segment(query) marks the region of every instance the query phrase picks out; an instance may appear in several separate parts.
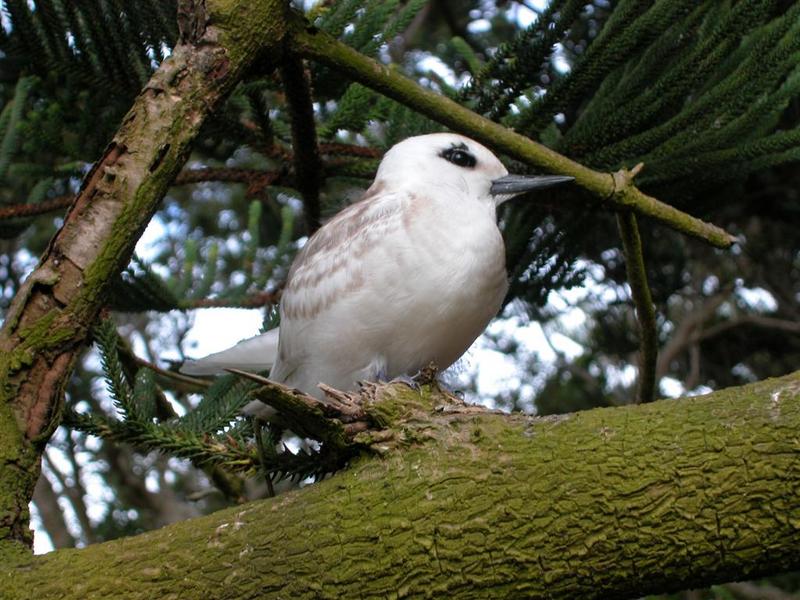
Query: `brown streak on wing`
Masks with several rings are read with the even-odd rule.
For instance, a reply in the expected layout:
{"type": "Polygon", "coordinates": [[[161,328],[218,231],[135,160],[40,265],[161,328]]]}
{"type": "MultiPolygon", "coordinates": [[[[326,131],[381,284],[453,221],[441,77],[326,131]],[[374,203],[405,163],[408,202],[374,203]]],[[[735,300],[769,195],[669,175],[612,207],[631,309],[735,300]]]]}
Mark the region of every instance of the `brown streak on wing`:
{"type": "Polygon", "coordinates": [[[344,209],[313,235],[297,256],[290,270],[286,287],[283,294],[281,307],[284,318],[311,319],[324,310],[336,299],[363,286],[365,281],[365,274],[356,269],[342,277],[342,286],[324,291],[320,289],[325,281],[337,276],[348,265],[348,259],[362,258],[378,238],[386,233],[388,226],[384,226],[404,208],[404,198],[385,198],[383,182],[375,182],[358,202],[344,209]],[[382,210],[374,204],[383,197],[388,209],[382,210]]]}

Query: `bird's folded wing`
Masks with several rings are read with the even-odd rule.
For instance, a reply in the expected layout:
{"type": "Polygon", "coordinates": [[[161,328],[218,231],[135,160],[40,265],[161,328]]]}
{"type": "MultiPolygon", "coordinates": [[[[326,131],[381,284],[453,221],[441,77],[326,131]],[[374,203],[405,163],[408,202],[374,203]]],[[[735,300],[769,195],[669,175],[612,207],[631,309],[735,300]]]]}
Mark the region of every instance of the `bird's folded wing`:
{"type": "Polygon", "coordinates": [[[413,202],[413,198],[403,192],[384,192],[380,186],[373,185],[363,199],[340,212],[311,238],[293,262],[281,300],[282,318],[304,320],[313,319],[323,310],[339,299],[360,288],[370,276],[369,268],[374,267],[370,259],[383,238],[390,236],[403,228],[403,214],[413,202]]]}
{"type": "Polygon", "coordinates": [[[179,372],[189,375],[211,375],[223,373],[225,368],[236,368],[256,372],[270,369],[275,361],[277,354],[279,328],[275,328],[260,335],[241,341],[231,348],[212,354],[200,359],[185,361],[179,372]]]}

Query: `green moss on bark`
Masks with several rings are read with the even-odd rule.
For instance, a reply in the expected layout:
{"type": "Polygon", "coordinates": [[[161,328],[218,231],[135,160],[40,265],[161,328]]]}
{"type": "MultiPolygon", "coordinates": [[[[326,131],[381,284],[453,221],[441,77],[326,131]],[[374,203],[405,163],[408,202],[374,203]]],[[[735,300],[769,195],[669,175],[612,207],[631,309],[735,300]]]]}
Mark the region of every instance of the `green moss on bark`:
{"type": "MultiPolygon", "coordinates": [[[[800,425],[800,376],[794,375],[696,398],[662,401],[643,406],[595,410],[553,419],[501,415],[453,405],[440,395],[417,396],[399,419],[389,417],[394,444],[379,457],[363,455],[344,472],[308,488],[139,536],[78,550],[59,551],[0,572],[0,586],[12,599],[23,590],[36,598],[200,598],[483,597],[572,598],[632,597],[800,567],[800,447],[796,433],[800,425]]],[[[390,405],[409,390],[395,385],[390,405]]]]}

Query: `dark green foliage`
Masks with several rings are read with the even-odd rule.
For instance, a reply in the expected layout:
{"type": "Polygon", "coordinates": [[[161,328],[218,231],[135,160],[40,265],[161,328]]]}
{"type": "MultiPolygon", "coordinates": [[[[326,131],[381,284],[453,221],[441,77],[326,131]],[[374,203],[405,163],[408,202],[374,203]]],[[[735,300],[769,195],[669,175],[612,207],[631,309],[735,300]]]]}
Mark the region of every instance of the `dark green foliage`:
{"type": "Polygon", "coordinates": [[[226,375],[217,378],[204,394],[203,398],[194,409],[176,420],[173,425],[178,430],[199,435],[207,433],[224,431],[233,421],[240,417],[242,408],[249,400],[247,393],[256,387],[250,382],[244,382],[231,375],[226,375]]]}
{"type": "Polygon", "coordinates": [[[162,279],[157,275],[142,261],[135,256],[130,265],[120,276],[113,286],[111,302],[115,309],[125,312],[132,312],[144,309],[167,311],[178,307],[180,303],[179,299],[162,279]]]}
{"type": "Polygon", "coordinates": [[[118,0],[49,0],[37,2],[33,11],[25,0],[5,0],[4,7],[12,25],[11,35],[4,47],[6,65],[42,74],[54,70],[66,76],[77,78],[82,84],[105,89],[130,96],[137,94],[148,78],[153,66],[165,58],[164,50],[173,44],[177,34],[175,1],[169,0],[148,0],[132,3],[123,3],[118,0]]]}
{"type": "Polygon", "coordinates": [[[119,338],[114,321],[104,320],[93,331],[97,342],[108,392],[119,412],[119,419],[111,419],[101,414],[70,414],[68,421],[71,426],[83,432],[128,443],[145,451],[158,450],[182,458],[187,458],[197,465],[219,464],[234,470],[248,470],[253,467],[251,451],[225,431],[239,415],[246,400],[246,392],[253,385],[234,386],[233,377],[222,378],[207,392],[203,401],[186,416],[159,423],[155,421],[158,390],[151,373],[146,369],[139,369],[132,389],[125,373],[118,351],[119,338]]]}
{"type": "Polygon", "coordinates": [[[117,418],[111,418],[100,412],[82,413],[69,410],[64,423],[75,430],[118,443],[126,443],[143,452],[157,451],[179,458],[189,459],[195,466],[206,468],[221,467],[230,473],[241,472],[251,475],[259,469],[268,476],[300,480],[310,477],[319,478],[342,467],[342,453],[323,444],[316,449],[301,447],[296,454],[283,447],[280,451],[281,434],[273,427],[259,428],[258,438],[253,430],[251,419],[243,417],[242,409],[252,398],[250,394],[257,386],[253,382],[228,375],[218,378],[205,390],[202,400],[183,416],[158,420],[157,403],[166,401],[156,383],[152,371],[146,368],[139,369],[132,388],[119,353],[121,341],[113,321],[104,319],[94,330],[108,392],[118,411],[117,418]]]}
{"type": "Polygon", "coordinates": [[[569,73],[553,73],[547,65],[555,60],[553,42],[567,43],[569,28],[577,29],[598,7],[590,3],[553,2],[532,26],[507,45],[501,47],[469,86],[463,90],[462,97],[496,118],[505,115],[513,101],[517,110],[505,118],[510,125],[532,136],[541,135],[560,151],[598,168],[609,169],[644,161],[647,167],[639,183],[656,187],[661,199],[688,201],[686,187],[676,185],[674,194],[664,191],[690,174],[702,177],[691,182],[706,187],[723,180],[740,180],[754,170],[793,159],[790,149],[797,146],[796,132],[774,132],[777,122],[798,92],[798,56],[800,9],[796,3],[759,0],[713,3],[622,0],[615,5],[604,26],[573,61],[569,73]],[[545,81],[530,76],[545,71],[545,81]],[[551,131],[558,114],[557,136],[551,131]]]}
{"type": "Polygon", "coordinates": [[[460,95],[462,99],[476,97],[475,111],[488,114],[495,120],[507,114],[511,103],[533,84],[541,83],[532,80],[530,72],[519,67],[520,63],[529,66],[536,65],[536,72],[540,71],[552,55],[554,45],[559,42],[587,4],[580,0],[557,0],[549,4],[542,15],[528,29],[521,33],[511,42],[500,46],[490,60],[463,90],[460,95]],[[497,80],[502,86],[495,84],[492,79],[497,80]]]}
{"type": "Polygon", "coordinates": [[[99,347],[103,370],[107,383],[107,389],[122,417],[133,422],[141,420],[140,418],[144,411],[139,411],[134,403],[134,394],[128,383],[118,354],[117,345],[119,338],[113,321],[104,320],[93,331],[94,337],[99,347]]]}

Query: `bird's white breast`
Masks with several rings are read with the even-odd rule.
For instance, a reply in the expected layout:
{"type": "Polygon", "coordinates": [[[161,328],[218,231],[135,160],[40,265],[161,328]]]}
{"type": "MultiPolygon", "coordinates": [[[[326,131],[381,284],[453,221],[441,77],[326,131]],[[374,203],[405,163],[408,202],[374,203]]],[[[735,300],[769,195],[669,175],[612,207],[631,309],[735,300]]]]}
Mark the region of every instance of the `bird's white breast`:
{"type": "Polygon", "coordinates": [[[386,377],[411,374],[432,362],[444,369],[458,359],[497,312],[507,289],[502,237],[496,226],[494,207],[444,191],[434,199],[406,192],[383,195],[348,208],[325,227],[324,236],[312,238],[294,268],[283,297],[279,361],[271,376],[303,389],[313,388],[320,381],[339,388],[352,388],[356,380],[372,377],[376,368],[386,377]]]}

